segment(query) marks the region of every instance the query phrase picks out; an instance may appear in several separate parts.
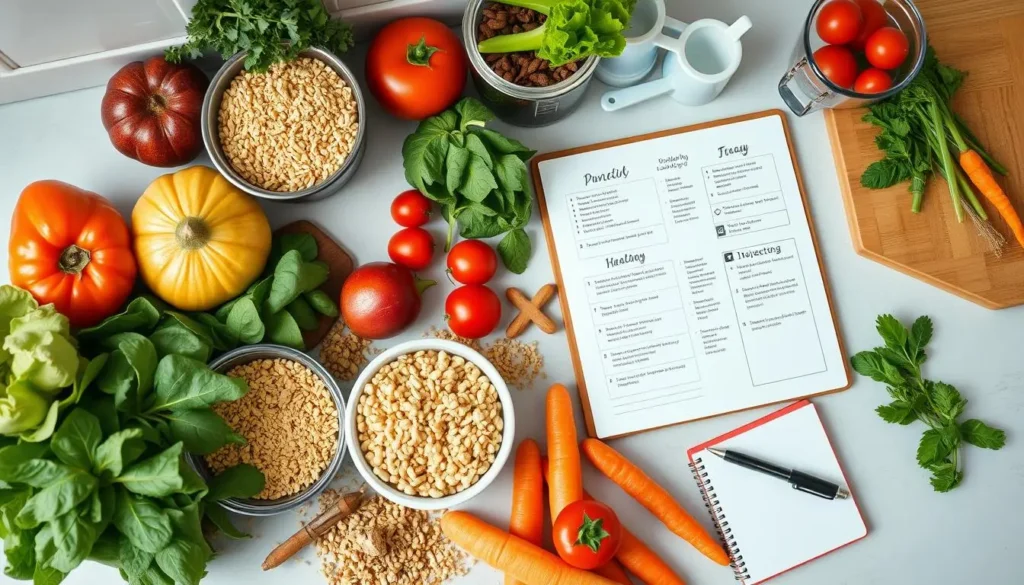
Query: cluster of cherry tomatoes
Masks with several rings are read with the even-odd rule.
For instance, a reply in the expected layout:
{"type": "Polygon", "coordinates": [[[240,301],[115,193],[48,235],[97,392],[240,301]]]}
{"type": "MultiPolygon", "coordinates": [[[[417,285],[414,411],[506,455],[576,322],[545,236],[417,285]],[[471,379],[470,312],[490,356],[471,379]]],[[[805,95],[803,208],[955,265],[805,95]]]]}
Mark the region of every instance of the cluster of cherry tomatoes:
{"type": "MultiPolygon", "coordinates": [[[[447,256],[447,273],[461,285],[448,295],[445,305],[446,320],[451,331],[462,337],[476,339],[490,334],[497,326],[501,317],[501,302],[497,295],[485,285],[496,273],[498,260],[495,251],[485,242],[478,240],[463,240],[452,247],[447,256]]],[[[423,270],[431,264],[435,249],[434,237],[422,227],[430,220],[431,202],[417,190],[408,190],[398,195],[391,204],[391,213],[393,220],[404,228],[393,235],[388,244],[388,254],[393,262],[415,271],[423,270]]]]}
{"type": "Polygon", "coordinates": [[[882,93],[893,86],[892,71],[899,68],[905,61],[909,52],[909,43],[905,34],[896,27],[888,26],[888,15],[882,5],[876,0],[830,0],[820,9],[816,23],[816,30],[819,37],[828,44],[815,51],[812,58],[826,78],[838,86],[865,94],[882,93]],[[869,66],[861,70],[856,54],[863,54],[869,66]]]}

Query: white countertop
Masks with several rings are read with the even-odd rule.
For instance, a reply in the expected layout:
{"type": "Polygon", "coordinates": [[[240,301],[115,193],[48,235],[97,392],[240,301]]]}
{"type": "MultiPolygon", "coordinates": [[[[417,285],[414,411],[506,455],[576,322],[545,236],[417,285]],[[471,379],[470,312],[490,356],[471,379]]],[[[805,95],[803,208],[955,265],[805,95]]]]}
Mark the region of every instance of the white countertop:
{"type": "MultiPolygon", "coordinates": [[[[878,344],[873,322],[878,313],[891,312],[906,321],[927,313],[936,323],[925,375],[956,385],[970,401],[966,414],[1007,430],[1008,444],[1000,453],[966,447],[964,483],[950,494],[935,494],[914,459],[922,424],[903,427],[884,423],[873,410],[888,398],[881,384],[858,378],[851,390],[815,399],[870,529],[865,539],[777,578],[779,585],[923,583],[1006,583],[1020,580],[1015,556],[1023,543],[1024,508],[1019,500],[1024,481],[1024,451],[1018,438],[1024,415],[1024,360],[1020,358],[1024,308],[989,311],[856,255],[852,248],[823,117],[815,113],[805,118],[790,117],[792,134],[846,347],[852,353],[878,344]]],[[[745,59],[726,91],[713,104],[699,108],[682,107],[666,98],[613,114],[601,111],[598,100],[605,87],[595,79],[581,108],[565,121],[538,130],[494,125],[541,153],[783,106],[775,87],[786,67],[809,1],[755,2],[725,0],[672,6],[669,13],[687,22],[706,16],[731,21],[746,12],[755,26],[743,39],[745,59]]],[[[25,102],[0,106],[0,217],[9,217],[22,187],[37,179],[59,179],[99,193],[113,200],[126,215],[149,182],[165,171],[134,162],[113,150],[99,119],[101,87],[25,102]]],[[[400,146],[416,124],[388,117],[370,100],[368,150],[357,175],[340,193],[318,203],[265,205],[274,226],[299,218],[315,219],[352,252],[358,263],[386,259],[386,241],[396,229],[387,212],[393,196],[407,187],[402,174],[400,146]]],[[[696,487],[685,464],[685,449],[770,411],[771,406],[617,440],[613,445],[643,467],[710,528],[696,487]]],[[[258,568],[265,554],[297,528],[298,515],[288,514],[273,519],[240,522],[255,535],[247,541],[220,541],[205,584],[322,583],[312,550],[268,574],[258,568]]],[[[625,524],[664,557],[688,583],[699,585],[732,583],[732,572],[712,564],[650,517],[639,505],[587,468],[588,489],[615,507],[625,524]]],[[[514,395],[518,439],[543,436],[543,398],[548,382],[574,383],[565,334],[546,336],[531,328],[524,339],[540,341],[548,379],[514,395]]],[[[531,293],[553,279],[537,213],[528,227],[535,251],[524,276],[499,271],[495,291],[514,285],[531,293]]],[[[442,327],[443,298],[451,287],[443,277],[441,261],[427,274],[443,283],[427,293],[421,317],[404,335],[377,345],[381,347],[420,336],[431,326],[442,327]]],[[[512,473],[508,464],[497,482],[467,506],[498,525],[507,525],[512,473]]],[[[120,582],[115,570],[87,562],[64,582],[71,585],[120,582]]],[[[457,585],[493,585],[503,579],[497,572],[479,565],[457,585]]],[[[362,51],[356,50],[346,60],[361,70],[362,51]]],[[[439,219],[429,226],[440,239],[444,225],[439,219]]],[[[6,246],[0,248],[0,265],[6,265],[6,246]]]]}

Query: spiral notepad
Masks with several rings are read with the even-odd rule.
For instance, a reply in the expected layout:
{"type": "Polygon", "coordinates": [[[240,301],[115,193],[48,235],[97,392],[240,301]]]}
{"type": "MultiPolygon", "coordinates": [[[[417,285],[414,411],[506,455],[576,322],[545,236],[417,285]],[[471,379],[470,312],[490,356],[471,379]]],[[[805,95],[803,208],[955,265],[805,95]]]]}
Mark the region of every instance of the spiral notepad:
{"type": "Polygon", "coordinates": [[[849,487],[814,405],[803,400],[688,450],[690,466],[720,536],[730,555],[736,578],[746,585],[755,585],[864,537],[868,532],[851,490],[851,497],[845,500],[827,500],[792,489],[786,482],[724,461],[706,450],[713,446],[732,448],[786,467],[794,468],[849,487]]]}

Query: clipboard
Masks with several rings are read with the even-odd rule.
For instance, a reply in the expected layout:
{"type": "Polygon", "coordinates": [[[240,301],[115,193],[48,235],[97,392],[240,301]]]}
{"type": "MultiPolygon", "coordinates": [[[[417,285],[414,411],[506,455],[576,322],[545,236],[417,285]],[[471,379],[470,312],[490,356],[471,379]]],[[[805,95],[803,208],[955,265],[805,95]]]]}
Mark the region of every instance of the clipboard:
{"type": "MultiPolygon", "coordinates": [[[[847,354],[836,315],[830,285],[822,262],[817,236],[811,216],[810,209],[785,113],[778,108],[677,128],[562,150],[535,156],[531,162],[532,177],[552,267],[560,292],[558,298],[569,343],[570,352],[588,435],[592,437],[598,437],[581,360],[577,347],[577,339],[565,287],[550,220],[539,165],[546,161],[675,135],[767,117],[778,117],[781,121],[793,168],[802,205],[809,229],[818,269],[821,276],[839,350],[844,359],[847,354]]],[[[848,360],[843,359],[846,382],[838,387],[825,389],[802,396],[758,404],[694,419],[652,427],[629,433],[606,436],[605,439],[613,439],[721,415],[837,392],[847,389],[852,383],[851,371],[848,360]]]]}

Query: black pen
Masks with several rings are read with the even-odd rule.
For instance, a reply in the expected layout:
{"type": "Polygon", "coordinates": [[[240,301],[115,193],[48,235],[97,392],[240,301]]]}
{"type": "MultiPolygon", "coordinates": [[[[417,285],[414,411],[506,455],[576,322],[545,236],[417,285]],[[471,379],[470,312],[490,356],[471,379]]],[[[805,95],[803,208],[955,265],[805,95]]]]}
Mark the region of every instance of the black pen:
{"type": "Polygon", "coordinates": [[[815,495],[827,499],[845,499],[849,497],[848,490],[836,484],[796,470],[784,468],[734,450],[709,447],[708,451],[728,462],[781,479],[789,482],[794,489],[815,495]]]}

